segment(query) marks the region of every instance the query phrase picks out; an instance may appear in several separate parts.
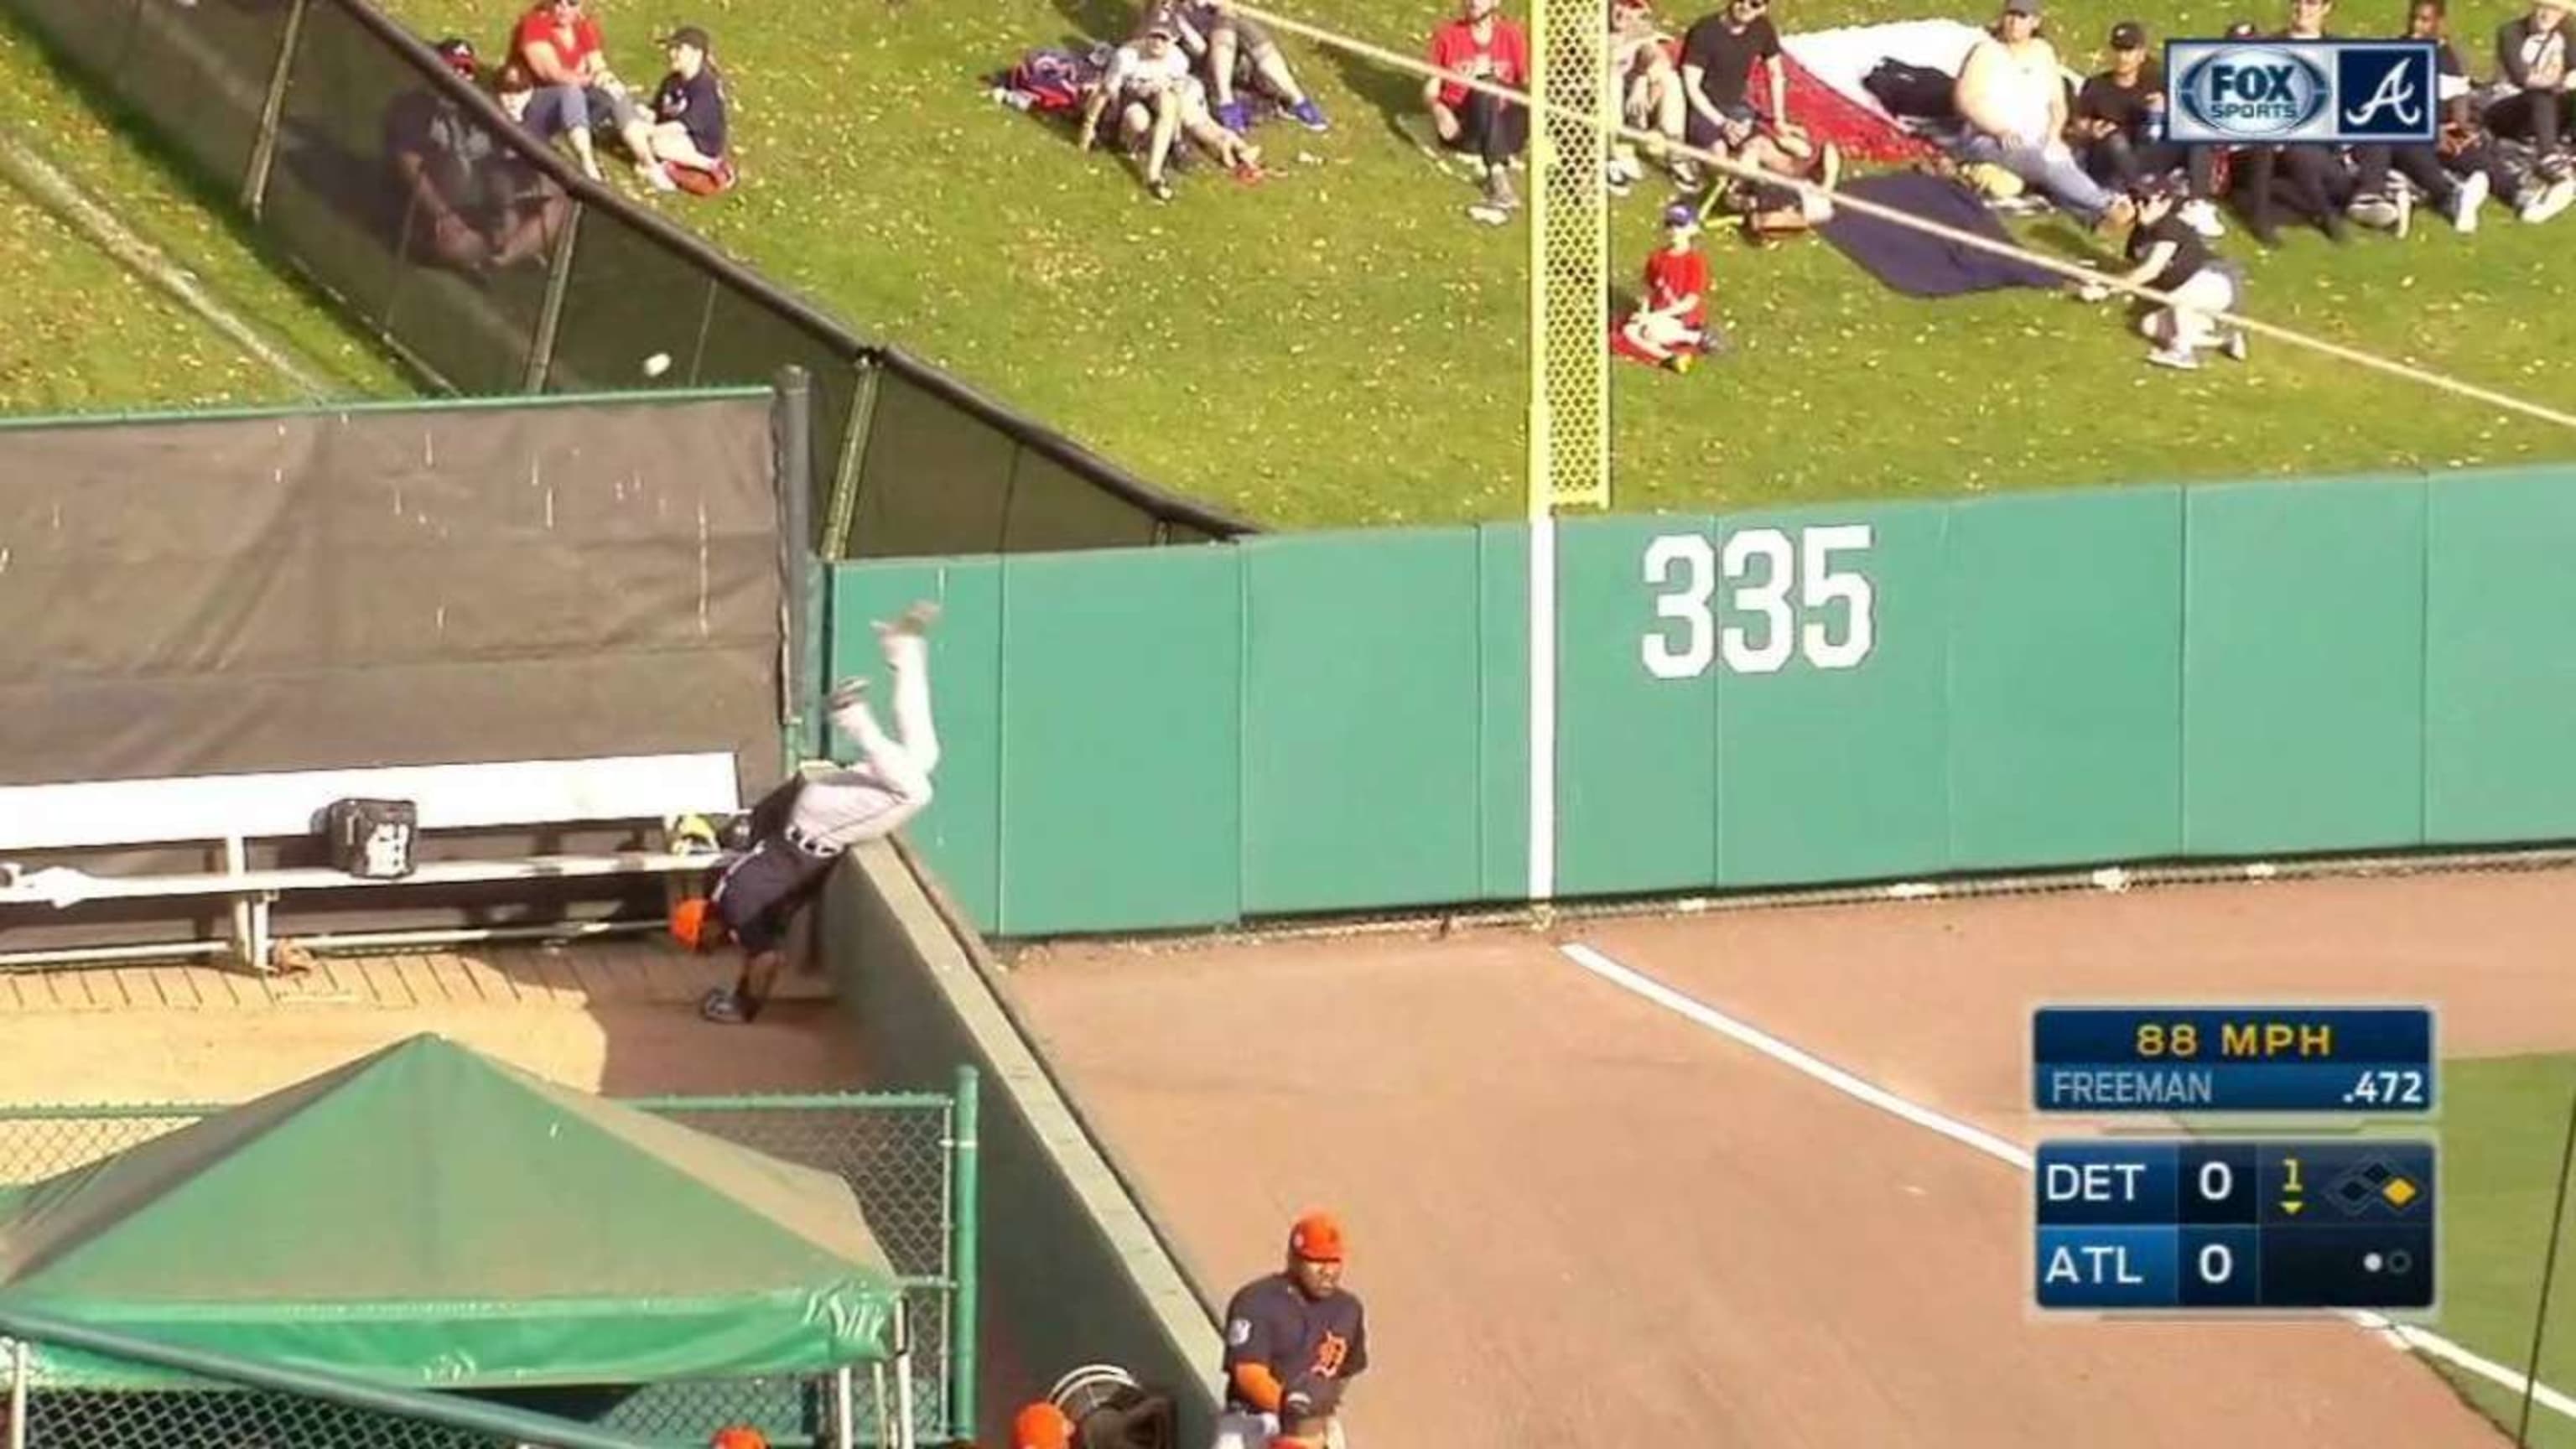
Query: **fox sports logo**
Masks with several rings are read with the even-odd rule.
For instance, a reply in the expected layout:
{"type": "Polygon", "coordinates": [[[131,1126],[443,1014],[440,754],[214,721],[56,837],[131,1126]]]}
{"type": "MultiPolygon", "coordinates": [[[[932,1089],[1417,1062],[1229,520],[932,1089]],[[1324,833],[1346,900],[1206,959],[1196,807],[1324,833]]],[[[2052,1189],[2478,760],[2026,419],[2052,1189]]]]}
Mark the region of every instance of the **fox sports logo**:
{"type": "Polygon", "coordinates": [[[2301,130],[2324,112],[2330,100],[2330,79],[2323,68],[2302,54],[2284,48],[2251,45],[2220,50],[2196,62],[2177,78],[2180,104],[2203,127],[2248,139],[2278,136],[2301,130]]]}

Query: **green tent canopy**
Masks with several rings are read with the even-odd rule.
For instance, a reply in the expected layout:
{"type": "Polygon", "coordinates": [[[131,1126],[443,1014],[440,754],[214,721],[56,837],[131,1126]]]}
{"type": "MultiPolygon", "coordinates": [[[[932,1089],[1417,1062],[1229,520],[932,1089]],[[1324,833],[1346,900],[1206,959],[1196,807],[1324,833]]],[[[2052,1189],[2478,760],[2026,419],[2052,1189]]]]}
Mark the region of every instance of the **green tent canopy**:
{"type": "Polygon", "coordinates": [[[0,1199],[0,1304],[166,1343],[414,1387],[465,1389],[811,1374],[890,1356],[899,1287],[847,1184],[635,1109],[557,1086],[427,1034],[0,1199]]]}

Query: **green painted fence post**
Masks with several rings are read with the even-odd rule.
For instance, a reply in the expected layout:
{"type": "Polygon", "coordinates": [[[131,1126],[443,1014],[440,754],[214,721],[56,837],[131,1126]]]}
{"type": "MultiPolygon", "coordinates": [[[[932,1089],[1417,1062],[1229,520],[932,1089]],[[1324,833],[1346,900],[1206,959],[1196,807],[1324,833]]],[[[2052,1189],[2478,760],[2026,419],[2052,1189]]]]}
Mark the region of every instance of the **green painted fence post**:
{"type": "Polygon", "coordinates": [[[955,1439],[971,1439],[977,1432],[979,1256],[979,1072],[971,1063],[957,1067],[952,1142],[952,1298],[949,1317],[950,1342],[949,1429],[955,1439]]]}

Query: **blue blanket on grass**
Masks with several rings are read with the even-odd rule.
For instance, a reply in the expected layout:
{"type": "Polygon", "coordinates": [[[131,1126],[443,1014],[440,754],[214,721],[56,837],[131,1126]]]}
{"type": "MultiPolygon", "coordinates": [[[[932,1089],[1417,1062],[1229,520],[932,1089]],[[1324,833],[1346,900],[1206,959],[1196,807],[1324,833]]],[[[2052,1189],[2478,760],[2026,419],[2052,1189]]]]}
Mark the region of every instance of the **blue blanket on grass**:
{"type": "MultiPolygon", "coordinates": [[[[2028,264],[1975,249],[1874,216],[1840,208],[1817,229],[1831,245],[1892,288],[1911,296],[1940,297],[2019,286],[2051,288],[2065,284],[2058,275],[2028,264]]],[[[1972,189],[1954,180],[1919,172],[1903,172],[1853,179],[1838,191],[1962,231],[2009,243],[2015,240],[1972,189]]]]}

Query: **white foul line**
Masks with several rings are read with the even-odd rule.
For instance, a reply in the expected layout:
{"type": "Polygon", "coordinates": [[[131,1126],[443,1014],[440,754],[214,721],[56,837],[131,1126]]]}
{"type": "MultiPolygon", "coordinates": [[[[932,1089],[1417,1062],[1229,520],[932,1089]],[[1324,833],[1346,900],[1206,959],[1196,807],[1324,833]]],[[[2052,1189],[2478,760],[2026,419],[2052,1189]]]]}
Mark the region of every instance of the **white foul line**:
{"type": "MultiPolygon", "coordinates": [[[[1615,961],[1585,943],[1565,943],[1559,953],[1588,972],[1778,1062],[1834,1090],[2027,1172],[2035,1162],[2031,1151],[1997,1135],[1908,1100],[1615,961]]],[[[2357,1325],[2379,1333],[2396,1344],[2438,1357],[2520,1395],[2528,1392],[2536,1402],[2564,1416],[2576,1419],[2576,1399],[2480,1356],[2437,1334],[2366,1311],[2341,1315],[2357,1325]]]]}
{"type": "Polygon", "coordinates": [[[1528,735],[1529,761],[1527,898],[1536,904],[1553,898],[1555,874],[1556,708],[1556,537],[1552,517],[1543,513],[1531,519],[1528,543],[1528,735]]]}

